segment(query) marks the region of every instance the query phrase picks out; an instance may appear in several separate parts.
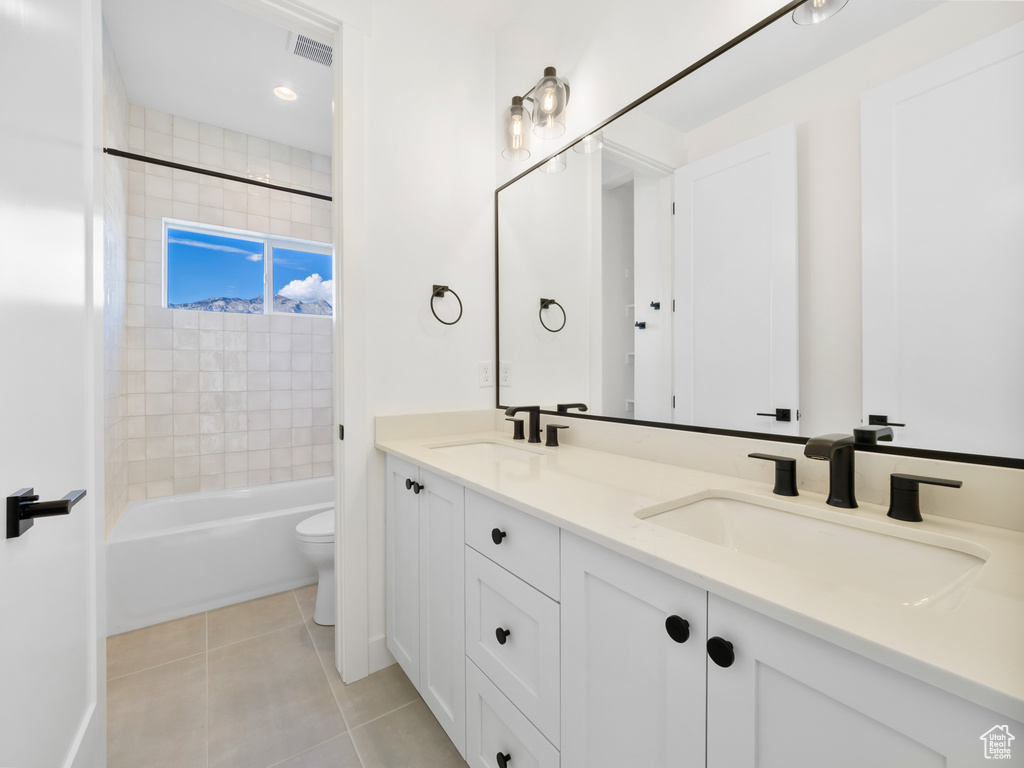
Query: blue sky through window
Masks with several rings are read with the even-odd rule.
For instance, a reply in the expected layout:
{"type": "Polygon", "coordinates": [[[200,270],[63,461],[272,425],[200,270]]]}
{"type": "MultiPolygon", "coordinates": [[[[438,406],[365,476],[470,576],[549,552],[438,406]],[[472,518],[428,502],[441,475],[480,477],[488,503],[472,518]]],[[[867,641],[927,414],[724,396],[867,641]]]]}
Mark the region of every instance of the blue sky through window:
{"type": "Polygon", "coordinates": [[[274,247],[272,251],[273,265],[273,288],[275,296],[279,295],[302,303],[320,301],[333,305],[333,258],[331,254],[321,254],[304,251],[274,247]]]}
{"type": "Polygon", "coordinates": [[[264,282],[263,243],[231,237],[167,228],[167,244],[168,306],[184,304],[216,298],[235,298],[249,300],[262,296],[264,282]]]}

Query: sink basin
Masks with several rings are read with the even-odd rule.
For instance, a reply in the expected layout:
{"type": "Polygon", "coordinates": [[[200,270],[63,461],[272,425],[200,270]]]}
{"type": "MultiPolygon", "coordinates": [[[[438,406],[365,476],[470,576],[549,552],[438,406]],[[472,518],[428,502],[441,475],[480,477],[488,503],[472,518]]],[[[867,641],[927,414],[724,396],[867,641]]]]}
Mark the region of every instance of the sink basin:
{"type": "Polygon", "coordinates": [[[649,522],[800,573],[804,577],[867,596],[874,601],[918,608],[949,610],[958,604],[991,553],[985,548],[968,541],[852,516],[847,520],[824,519],[842,514],[782,501],[764,503],[722,491],[668,507],[664,505],[635,513],[649,522]]]}
{"type": "Polygon", "coordinates": [[[470,458],[494,462],[514,460],[520,461],[532,459],[544,454],[541,450],[526,447],[522,447],[492,440],[479,440],[475,441],[432,446],[431,450],[443,455],[470,458]]]}

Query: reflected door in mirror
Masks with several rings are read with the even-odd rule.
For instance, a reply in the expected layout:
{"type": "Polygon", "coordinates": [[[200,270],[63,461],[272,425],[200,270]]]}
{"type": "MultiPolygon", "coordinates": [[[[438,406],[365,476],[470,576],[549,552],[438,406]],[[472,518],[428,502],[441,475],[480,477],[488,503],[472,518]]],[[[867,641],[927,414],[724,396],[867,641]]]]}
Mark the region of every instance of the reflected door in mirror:
{"type": "Polygon", "coordinates": [[[736,430],[798,434],[796,417],[787,422],[759,414],[788,408],[795,417],[798,403],[797,304],[797,193],[795,125],[791,123],[676,170],[675,279],[675,422],[684,424],[707,425],[736,430]]]}

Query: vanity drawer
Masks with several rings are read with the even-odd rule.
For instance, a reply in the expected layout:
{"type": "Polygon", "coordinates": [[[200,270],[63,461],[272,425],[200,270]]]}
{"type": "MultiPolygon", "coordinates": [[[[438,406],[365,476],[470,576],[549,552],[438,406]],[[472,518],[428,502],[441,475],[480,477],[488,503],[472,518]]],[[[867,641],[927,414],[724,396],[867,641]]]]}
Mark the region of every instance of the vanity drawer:
{"type": "Polygon", "coordinates": [[[552,745],[502,693],[472,661],[466,659],[467,698],[467,763],[472,768],[498,768],[497,754],[507,755],[508,764],[517,768],[559,768],[560,754],[552,745]]]}
{"type": "Polygon", "coordinates": [[[526,583],[467,546],[466,553],[466,653],[542,733],[557,746],[559,739],[560,674],[559,669],[560,627],[558,604],[526,583]]]}
{"type": "Polygon", "coordinates": [[[559,596],[559,528],[499,502],[467,489],[465,499],[465,521],[466,543],[556,600],[559,596]]]}

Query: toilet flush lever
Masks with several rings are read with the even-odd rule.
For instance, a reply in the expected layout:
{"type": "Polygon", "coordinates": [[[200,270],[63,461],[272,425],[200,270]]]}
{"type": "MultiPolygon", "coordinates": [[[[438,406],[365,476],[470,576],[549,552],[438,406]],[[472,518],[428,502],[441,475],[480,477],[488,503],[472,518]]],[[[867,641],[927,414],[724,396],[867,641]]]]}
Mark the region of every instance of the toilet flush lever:
{"type": "Polygon", "coordinates": [[[72,507],[86,495],[86,490],[71,491],[61,499],[54,501],[38,502],[39,496],[34,493],[34,488],[22,488],[11,495],[7,496],[7,514],[6,535],[7,539],[19,537],[33,526],[34,518],[69,514],[72,507]]]}

